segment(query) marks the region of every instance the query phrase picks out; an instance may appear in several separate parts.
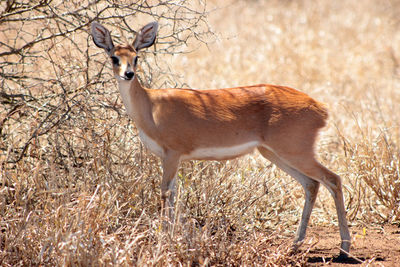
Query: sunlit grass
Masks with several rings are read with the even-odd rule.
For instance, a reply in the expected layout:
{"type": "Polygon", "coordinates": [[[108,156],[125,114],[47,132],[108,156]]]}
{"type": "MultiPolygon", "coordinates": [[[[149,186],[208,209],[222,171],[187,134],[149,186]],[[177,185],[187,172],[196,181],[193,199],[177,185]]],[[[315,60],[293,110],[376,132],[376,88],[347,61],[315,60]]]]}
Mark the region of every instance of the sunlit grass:
{"type": "MultiPolygon", "coordinates": [[[[161,171],[159,161],[140,144],[134,125],[125,114],[111,75],[104,75],[98,79],[105,82],[89,88],[80,88],[82,93],[69,115],[75,117],[61,127],[37,137],[26,151],[27,157],[10,168],[1,168],[0,176],[0,265],[8,266],[39,265],[117,265],[162,265],[237,265],[252,266],[304,264],[309,244],[304,246],[304,253],[292,255],[288,252],[302,211],[303,191],[296,182],[256,153],[228,162],[197,161],[184,163],[178,175],[178,195],[177,212],[180,218],[169,232],[161,230],[159,187],[161,171]]],[[[209,22],[219,38],[207,46],[189,42],[187,49],[194,52],[173,56],[157,54],[160,65],[165,60],[174,75],[169,79],[193,88],[217,88],[264,83],[280,84],[296,88],[327,104],[330,111],[329,123],[321,134],[316,148],[321,162],[342,177],[350,225],[367,225],[400,222],[399,142],[400,138],[400,58],[399,3],[395,1],[275,1],[213,1],[209,2],[209,22]]],[[[320,225],[334,227],[337,219],[333,202],[327,190],[321,189],[309,227],[320,225]]],[[[36,114],[25,114],[24,125],[10,119],[2,130],[8,134],[1,144],[19,144],[23,135],[37,127],[36,114]]],[[[101,68],[105,57],[90,50],[94,68],[101,68]]],[[[60,46],[60,53],[54,56],[62,66],[65,47],[60,46]]],[[[71,87],[77,86],[83,78],[76,72],[77,78],[69,82],[71,87]]],[[[31,90],[35,93],[55,88],[41,88],[39,83],[31,90]]],[[[2,151],[1,161],[14,151],[2,151]]],[[[136,29],[146,23],[141,21],[131,27],[136,29]]],[[[62,114],[54,114],[54,120],[63,119],[62,114]]],[[[165,83],[162,79],[156,86],[165,83]]]]}

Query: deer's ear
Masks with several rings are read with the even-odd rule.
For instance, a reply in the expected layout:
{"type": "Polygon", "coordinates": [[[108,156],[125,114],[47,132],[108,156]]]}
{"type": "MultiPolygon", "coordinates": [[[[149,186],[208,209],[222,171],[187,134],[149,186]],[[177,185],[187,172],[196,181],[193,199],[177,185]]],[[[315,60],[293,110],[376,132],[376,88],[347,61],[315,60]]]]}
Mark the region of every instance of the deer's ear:
{"type": "Polygon", "coordinates": [[[100,24],[96,22],[92,22],[91,27],[91,32],[93,39],[94,43],[99,47],[105,49],[106,52],[110,57],[114,48],[114,45],[112,41],[110,33],[105,27],[100,24]]]}
{"type": "Polygon", "coordinates": [[[143,27],[137,34],[133,44],[134,49],[138,52],[140,50],[144,48],[146,48],[154,44],[156,38],[158,27],[158,23],[156,22],[151,22],[143,27]]]}

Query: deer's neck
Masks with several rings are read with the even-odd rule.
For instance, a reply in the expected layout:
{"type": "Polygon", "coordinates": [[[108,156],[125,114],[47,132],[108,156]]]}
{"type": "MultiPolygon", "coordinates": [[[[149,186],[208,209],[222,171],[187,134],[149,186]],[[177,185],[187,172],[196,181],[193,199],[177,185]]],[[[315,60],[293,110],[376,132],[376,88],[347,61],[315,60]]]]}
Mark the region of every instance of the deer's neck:
{"type": "Polygon", "coordinates": [[[154,130],[154,121],[152,115],[152,105],[147,91],[142,86],[136,76],[132,81],[119,80],[118,83],[121,97],[127,112],[130,117],[132,118],[135,123],[137,128],[144,131],[148,134],[154,130]]]}

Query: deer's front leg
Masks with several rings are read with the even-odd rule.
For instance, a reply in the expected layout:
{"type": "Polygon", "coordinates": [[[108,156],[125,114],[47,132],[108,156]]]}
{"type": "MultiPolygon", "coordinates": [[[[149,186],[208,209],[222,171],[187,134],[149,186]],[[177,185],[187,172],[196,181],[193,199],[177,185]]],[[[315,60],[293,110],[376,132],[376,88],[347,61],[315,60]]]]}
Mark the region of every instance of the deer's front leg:
{"type": "Polygon", "coordinates": [[[179,166],[180,160],[180,156],[178,153],[171,151],[167,151],[162,159],[163,175],[161,183],[161,194],[162,214],[163,218],[165,215],[172,223],[174,219],[174,202],[176,190],[175,181],[175,177],[179,166]]]}

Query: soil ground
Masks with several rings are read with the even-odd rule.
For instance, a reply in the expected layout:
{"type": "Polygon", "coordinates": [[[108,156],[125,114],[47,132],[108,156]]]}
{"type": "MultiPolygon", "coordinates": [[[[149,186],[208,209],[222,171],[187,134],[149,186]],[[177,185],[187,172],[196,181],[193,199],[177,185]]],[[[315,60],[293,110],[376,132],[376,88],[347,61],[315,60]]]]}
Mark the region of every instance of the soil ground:
{"type": "Polygon", "coordinates": [[[308,260],[309,266],[319,266],[323,265],[336,266],[364,266],[368,265],[373,266],[400,266],[400,226],[386,225],[385,226],[372,228],[354,227],[351,230],[352,238],[351,255],[355,258],[350,258],[344,261],[340,261],[337,257],[339,250],[339,245],[340,241],[338,229],[334,227],[309,227],[306,242],[301,248],[303,251],[309,249],[308,260]]]}

